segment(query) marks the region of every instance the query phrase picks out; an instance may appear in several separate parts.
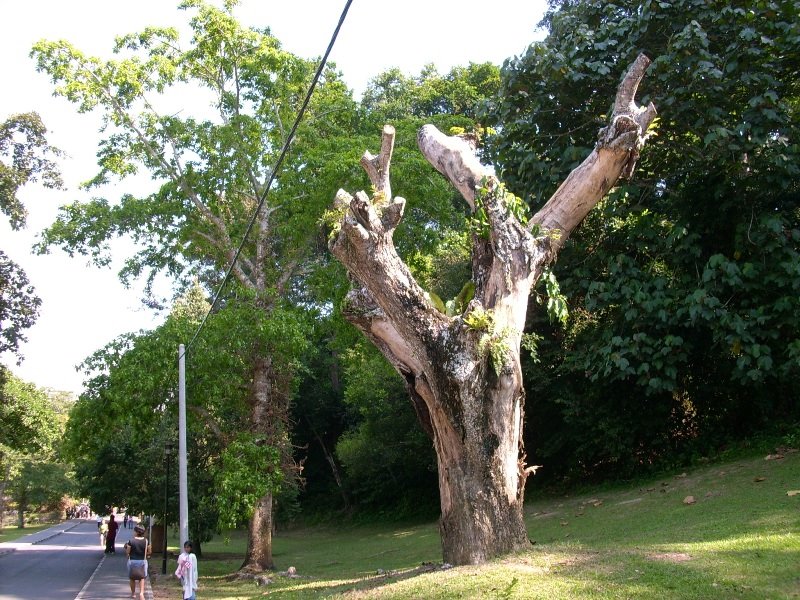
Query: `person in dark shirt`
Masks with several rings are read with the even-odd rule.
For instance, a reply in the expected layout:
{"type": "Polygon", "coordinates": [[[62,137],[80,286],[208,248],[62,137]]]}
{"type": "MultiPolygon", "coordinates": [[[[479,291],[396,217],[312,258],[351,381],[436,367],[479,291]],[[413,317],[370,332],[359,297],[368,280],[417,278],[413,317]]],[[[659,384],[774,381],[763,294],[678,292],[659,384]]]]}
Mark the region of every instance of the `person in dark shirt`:
{"type": "Polygon", "coordinates": [[[145,581],[148,575],[148,564],[147,560],[151,554],[152,548],[147,540],[144,536],[145,528],[138,524],[134,528],[134,538],[128,541],[125,546],[126,553],[128,557],[128,573],[132,598],[136,597],[136,581],[140,581],[139,592],[139,600],[145,600],[145,581]]]}
{"type": "Polygon", "coordinates": [[[116,536],[119,526],[115,520],[113,512],[109,517],[108,526],[108,531],[106,537],[106,544],[105,553],[115,553],[115,540],[116,536]]]}

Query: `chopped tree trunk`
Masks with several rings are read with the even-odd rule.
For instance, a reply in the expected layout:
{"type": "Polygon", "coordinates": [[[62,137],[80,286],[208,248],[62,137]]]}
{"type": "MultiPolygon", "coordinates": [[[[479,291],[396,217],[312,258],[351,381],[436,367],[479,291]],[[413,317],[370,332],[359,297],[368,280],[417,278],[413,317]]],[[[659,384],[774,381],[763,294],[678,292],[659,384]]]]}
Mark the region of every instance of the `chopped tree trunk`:
{"type": "Polygon", "coordinates": [[[389,172],[394,139],[393,127],[385,126],[380,155],[365,154],[361,161],[376,190],[372,198],[360,191],[353,197],[340,189],[334,205],[344,214],[330,243],[331,251],[344,265],[358,286],[347,295],[344,314],[376,345],[406,381],[419,422],[432,439],[437,454],[441,509],[440,529],[444,560],[454,564],[479,564],[494,556],[527,548],[529,542],[523,518],[524,489],[528,473],[523,446],[524,391],[520,363],[520,345],[531,288],[572,231],[621,176],[631,175],[655,107],[638,108],[633,98],[650,60],[641,55],[633,64],[619,88],[610,124],[600,132],[596,148],[526,225],[509,210],[506,192],[491,170],[481,165],[468,143],[459,137],[447,137],[428,124],[418,134],[419,147],[427,159],[456,186],[472,209],[482,208],[487,220],[486,232],[474,234],[472,256],[474,295],[461,314],[451,317],[439,311],[397,254],[391,238],[404,213],[405,199],[391,196],[389,172]]]}

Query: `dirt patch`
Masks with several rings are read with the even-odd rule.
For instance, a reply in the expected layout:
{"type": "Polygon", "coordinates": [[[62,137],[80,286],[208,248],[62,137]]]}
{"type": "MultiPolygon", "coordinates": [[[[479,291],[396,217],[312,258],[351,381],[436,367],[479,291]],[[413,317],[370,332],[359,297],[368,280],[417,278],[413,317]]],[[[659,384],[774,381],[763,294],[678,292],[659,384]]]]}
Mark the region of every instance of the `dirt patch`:
{"type": "Polygon", "coordinates": [[[651,560],[663,562],[676,563],[683,563],[692,560],[692,558],[688,553],[672,552],[666,552],[664,553],[649,553],[645,556],[651,560]]]}

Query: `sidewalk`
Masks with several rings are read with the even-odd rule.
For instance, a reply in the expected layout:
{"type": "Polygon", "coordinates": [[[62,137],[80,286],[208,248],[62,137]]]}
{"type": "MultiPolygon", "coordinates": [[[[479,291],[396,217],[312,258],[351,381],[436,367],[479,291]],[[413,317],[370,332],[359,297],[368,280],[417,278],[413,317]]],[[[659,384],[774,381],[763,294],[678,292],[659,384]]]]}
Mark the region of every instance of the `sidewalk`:
{"type": "MultiPolygon", "coordinates": [[[[104,554],[97,568],[74,600],[108,600],[118,598],[130,598],[129,580],[127,576],[126,565],[127,559],[119,544],[116,554],[104,554]]],[[[152,600],[153,596],[149,578],[145,586],[145,600],[152,600]]],[[[155,568],[154,560],[150,560],[150,570],[155,568]]],[[[138,595],[138,583],[137,585],[137,599],[138,595]]]]}
{"type": "MultiPolygon", "coordinates": [[[[121,528],[118,531],[115,545],[117,553],[111,554],[103,554],[99,564],[96,569],[74,600],[110,600],[116,598],[131,598],[129,579],[127,575],[127,558],[124,551],[124,543],[133,536],[133,530],[121,528]]],[[[147,578],[145,588],[145,600],[152,600],[153,596],[149,578],[147,578]]],[[[151,570],[155,567],[154,562],[151,558],[149,566],[151,570]]],[[[138,594],[139,585],[137,583],[136,589],[138,594]]]]}

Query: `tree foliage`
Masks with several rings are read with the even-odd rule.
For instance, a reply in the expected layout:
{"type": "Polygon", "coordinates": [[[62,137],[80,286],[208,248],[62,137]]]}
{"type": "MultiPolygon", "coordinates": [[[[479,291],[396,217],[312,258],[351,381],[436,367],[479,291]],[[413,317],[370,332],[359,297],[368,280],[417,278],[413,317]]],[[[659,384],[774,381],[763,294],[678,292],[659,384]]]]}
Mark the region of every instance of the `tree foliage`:
{"type": "MultiPolygon", "coordinates": [[[[59,189],[63,185],[58,168],[53,160],[61,155],[60,151],[48,143],[46,137],[47,131],[38,114],[33,112],[13,115],[0,125],[0,212],[7,217],[12,230],[18,230],[25,226],[27,218],[27,210],[19,197],[19,191],[25,184],[40,182],[44,187],[59,189]]],[[[0,249],[0,353],[10,351],[22,359],[19,349],[20,344],[26,341],[24,330],[29,329],[36,321],[41,303],[24,270],[0,249]]]]}
{"type": "MultiPolygon", "coordinates": [[[[65,442],[74,461],[82,492],[97,506],[124,505],[147,514],[162,513],[165,470],[164,446],[168,441],[176,445],[177,418],[178,346],[190,338],[210,307],[201,288],[195,284],[176,304],[164,324],[151,331],[121,336],[91,356],[82,365],[87,376],[86,389],[71,413],[65,442]]],[[[285,454],[273,438],[267,441],[247,433],[250,407],[248,400],[251,361],[254,353],[302,353],[305,349],[303,321],[289,311],[274,311],[269,314],[252,310],[250,303],[230,299],[223,308],[209,316],[202,333],[187,352],[187,436],[192,537],[203,542],[222,527],[248,519],[252,511],[254,489],[278,491],[282,475],[290,467],[274,457],[285,454]],[[270,458],[256,469],[257,457],[270,458]],[[243,464],[254,470],[246,474],[243,464]]],[[[177,470],[173,468],[171,480],[167,481],[171,519],[177,518],[177,470]]]]}
{"type": "Polygon", "coordinates": [[[0,392],[0,447],[22,453],[43,456],[52,456],[60,436],[59,421],[46,393],[32,384],[23,381],[8,371],[4,367],[0,367],[3,373],[3,380],[0,392]]]}
{"type": "Polygon", "coordinates": [[[46,138],[47,129],[36,112],[12,115],[0,125],[0,211],[8,217],[12,229],[17,230],[25,226],[28,211],[18,196],[19,189],[29,183],[40,182],[45,188],[60,189],[63,185],[59,170],[53,159],[60,157],[62,152],[49,144],[46,138]]]}
{"type": "Polygon", "coordinates": [[[343,358],[344,373],[347,383],[344,400],[349,409],[359,417],[356,426],[342,435],[336,445],[336,453],[346,473],[345,482],[358,509],[365,511],[383,512],[389,507],[396,516],[407,514],[434,514],[437,505],[436,486],[436,460],[430,440],[418,426],[401,378],[375,349],[362,341],[349,349],[343,358]]]}
{"type": "Polygon", "coordinates": [[[19,265],[0,250],[0,352],[13,352],[21,361],[22,355],[19,346],[27,340],[25,331],[33,326],[38,317],[41,304],[41,300],[37,295],[25,272],[19,265]]]}
{"type": "Polygon", "coordinates": [[[63,462],[61,452],[61,437],[63,430],[63,420],[57,412],[57,407],[45,391],[16,377],[4,367],[0,367],[0,464],[0,515],[5,514],[7,496],[17,505],[19,527],[24,527],[26,513],[31,510],[46,509],[50,510],[61,509],[61,500],[74,489],[69,466],[63,462]]]}
{"type": "MultiPolygon", "coordinates": [[[[104,122],[98,153],[99,172],[84,186],[91,191],[110,181],[122,181],[142,169],[157,183],[153,193],[78,201],[63,207],[57,220],[44,232],[41,248],[61,247],[71,254],[87,255],[97,265],[109,264],[109,241],[124,234],[137,242],[137,251],[126,260],[119,276],[126,281],[144,275],[149,296],[157,273],[165,274],[184,290],[195,277],[211,290],[232,276],[220,302],[226,303],[226,314],[249,314],[245,321],[257,328],[238,330],[232,368],[251,370],[244,378],[250,412],[246,418],[225,402],[244,403],[243,397],[210,396],[222,406],[213,408],[240,416],[239,425],[281,451],[283,466],[291,462],[287,414],[292,390],[293,349],[281,354],[282,342],[297,339],[290,330],[261,347],[263,338],[291,326],[285,300],[297,293],[297,281],[307,267],[317,233],[312,227],[323,210],[316,198],[330,197],[322,154],[309,150],[336,136],[352,118],[354,105],[337,72],[327,68],[307,112],[307,124],[300,128],[280,174],[271,172],[288,141],[290,128],[303,103],[315,65],[284,50],[270,31],[242,27],[233,15],[236,2],[226,2],[221,9],[200,0],[187,0],[179,6],[187,12],[192,38],[186,43],[174,29],[153,27],[117,38],[112,60],[89,56],[70,43],[41,41],[32,50],[39,69],[51,75],[56,94],[70,100],[80,112],[98,111],[104,122]]],[[[273,566],[268,533],[249,545],[246,562],[263,569],[273,566]]],[[[270,513],[258,516],[269,521],[270,513]]]]}
{"type": "Polygon", "coordinates": [[[504,125],[490,144],[510,188],[536,206],[589,149],[616,82],[608,76],[642,50],[655,59],[648,73],[647,97],[657,98],[660,116],[656,140],[641,157],[635,180],[617,189],[585,222],[564,250],[555,271],[570,302],[571,321],[563,332],[538,326],[555,340],[543,361],[555,366],[530,378],[532,421],[542,424],[532,436],[557,469],[565,463],[580,472],[628,471],[691,452],[796,412],[800,330],[797,318],[800,221],[798,178],[798,5],[794,2],[709,3],[688,0],[673,2],[553,2],[544,22],[550,31],[547,39],[505,65],[501,95],[493,107],[493,122],[504,125]]]}

